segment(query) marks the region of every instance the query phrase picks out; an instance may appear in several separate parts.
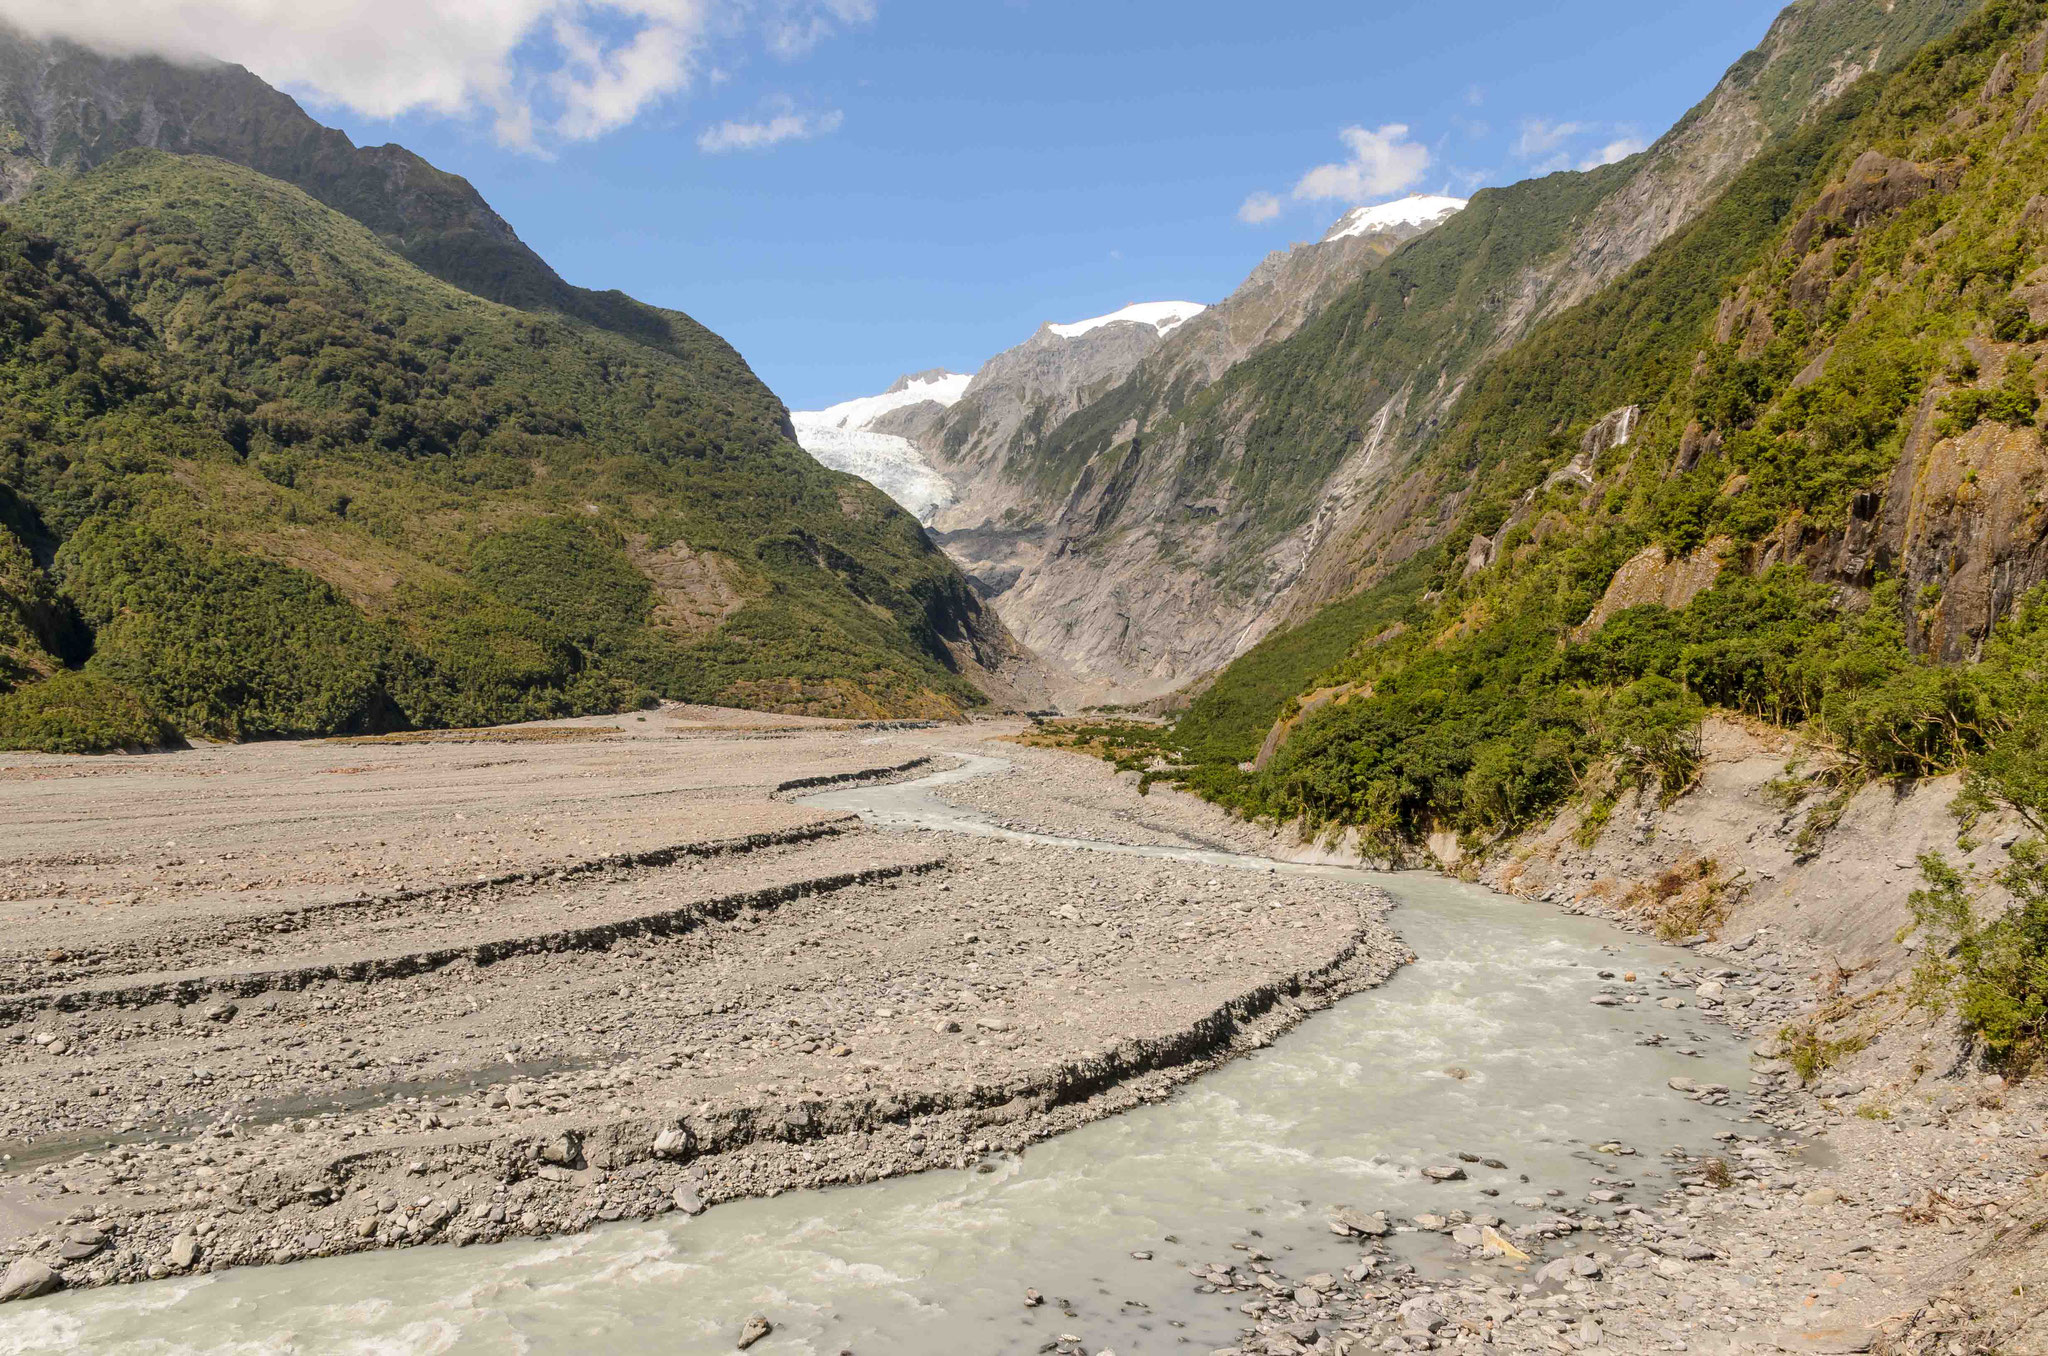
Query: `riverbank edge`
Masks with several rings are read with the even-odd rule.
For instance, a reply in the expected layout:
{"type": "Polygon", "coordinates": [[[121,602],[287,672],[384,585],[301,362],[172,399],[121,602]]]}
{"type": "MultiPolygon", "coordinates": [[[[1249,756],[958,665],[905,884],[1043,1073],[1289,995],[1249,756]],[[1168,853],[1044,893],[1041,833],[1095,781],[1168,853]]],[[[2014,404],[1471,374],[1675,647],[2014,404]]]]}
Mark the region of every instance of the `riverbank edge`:
{"type": "MultiPolygon", "coordinates": [[[[1739,722],[1721,721],[1709,732],[1707,765],[1694,785],[1668,804],[1632,795],[1585,845],[1578,835],[1582,807],[1570,807],[1549,821],[1491,845],[1479,861],[1438,837],[1394,861],[1360,851],[1355,833],[1304,839],[1297,826],[1261,824],[1178,788],[1153,785],[1145,795],[1168,798],[1213,835],[1277,860],[1379,871],[1418,870],[1479,884],[1524,902],[1602,921],[1692,953],[1710,964],[1742,968],[1742,959],[1719,938],[1746,929],[1784,932],[1801,905],[1799,876],[1776,880],[1772,898],[1740,893],[1709,934],[1666,937],[1654,912],[1628,906],[1633,895],[1676,865],[1710,860],[1713,850],[1764,837],[1789,838],[1819,802],[1818,791],[1784,810],[1767,804],[1761,779],[1780,773],[1799,746],[1779,731],[1766,736],[1739,722]]],[[[1998,1343],[1999,1307],[2013,1305],[2012,1275],[2048,1275],[2048,1178],[2039,1177],[1998,1214],[1964,1225],[1964,1239],[1924,1272],[1909,1299],[1869,1327],[1747,1334],[1742,1351],[1858,1351],[1907,1356],[1974,1330],[1998,1343]]],[[[1912,959],[1900,927],[1915,878],[1878,883],[1866,871],[1821,879],[1840,900],[1804,949],[1817,970],[1866,976],[1867,988],[1846,998],[1823,983],[1804,997],[1794,1024],[1822,1028],[1830,1011],[1847,1008],[1870,1023],[1869,1045],[1829,1071],[1833,1076],[1886,1077],[1879,1042],[1897,1030],[1942,1031],[1958,1057],[1947,1079],[1959,1091],[1979,1070],[1943,1017],[1912,1008],[1902,995],[1912,959]],[[1868,1011],[1879,1000],[1890,1000],[1876,1017],[1868,1011]]],[[[1948,827],[1953,778],[1917,787],[1902,801],[1876,784],[1861,789],[1836,820],[1828,836],[1849,856],[1908,827],[1924,838],[1935,824],[1948,827]]],[[[1819,1085],[1796,1083],[1781,1088],[1776,1106],[1755,1105],[1749,1113],[1758,1124],[1809,1143],[1826,1142],[1842,1160],[1813,1172],[1812,1189],[1824,1192],[1877,1163],[1874,1153],[1861,1155],[1828,1132],[1853,1122],[1854,1111],[1818,1096],[1819,1085]]],[[[1751,1042],[1753,1067],[1779,1053],[1780,1025],[1746,1020],[1747,1014],[1717,1004],[1703,1015],[1751,1042]]],[[[1874,1218],[1887,1212],[1837,1192],[1837,1204],[1874,1218]]],[[[1994,824],[1981,831],[1980,857],[2004,836],[1994,824]]],[[[1952,1144],[1973,1133],[1959,1125],[1940,1132],[1952,1144]]],[[[2004,1351],[2006,1345],[1964,1345],[1939,1350],[2004,1351]]],[[[1114,779],[1138,790],[1139,773],[1117,772],[1114,779]]],[[[1084,752],[1048,750],[1098,762],[1084,752]]]]}

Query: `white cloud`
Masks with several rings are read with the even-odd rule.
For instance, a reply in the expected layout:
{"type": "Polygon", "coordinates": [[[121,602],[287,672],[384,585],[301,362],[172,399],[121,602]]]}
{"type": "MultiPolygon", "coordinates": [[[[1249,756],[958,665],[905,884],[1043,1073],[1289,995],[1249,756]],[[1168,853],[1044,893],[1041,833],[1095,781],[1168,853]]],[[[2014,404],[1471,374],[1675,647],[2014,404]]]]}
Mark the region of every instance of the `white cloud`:
{"type": "Polygon", "coordinates": [[[1625,158],[1645,148],[1646,142],[1630,127],[1597,123],[1528,118],[1521,122],[1513,153],[1539,174],[1574,168],[1585,171],[1625,158]],[[1573,143],[1597,136],[1610,137],[1605,143],[1588,151],[1573,150],[1573,143]]]}
{"type": "Polygon", "coordinates": [[[697,139],[698,149],[711,154],[763,150],[788,141],[810,139],[836,132],[843,123],[843,114],[836,110],[815,114],[799,112],[786,99],[778,102],[779,111],[756,122],[729,120],[705,129],[697,139]]]}
{"type": "Polygon", "coordinates": [[[1300,179],[1291,193],[1296,201],[1338,200],[1355,203],[1385,197],[1409,189],[1419,182],[1432,161],[1428,148],[1408,139],[1410,128],[1404,124],[1387,124],[1375,130],[1356,126],[1343,129],[1339,136],[1352,153],[1347,161],[1315,167],[1300,179]]]}
{"type": "MultiPolygon", "coordinates": [[[[1341,201],[1355,205],[1383,199],[1416,187],[1433,162],[1430,149],[1410,139],[1410,126],[1392,122],[1376,129],[1354,126],[1343,128],[1338,135],[1350,152],[1348,160],[1315,167],[1300,177],[1288,195],[1296,202],[1341,201]]],[[[1237,211],[1237,219],[1247,224],[1262,224],[1281,216],[1284,200],[1270,192],[1256,192],[1247,197],[1237,211]]]]}
{"type": "Polygon", "coordinates": [[[1578,169],[1589,170],[1624,159],[1647,148],[1645,141],[1637,136],[1623,136],[1607,143],[1579,163],[1578,169]]]}
{"type": "Polygon", "coordinates": [[[588,139],[625,125],[662,101],[686,91],[721,52],[757,41],[779,57],[799,56],[830,35],[873,19],[876,0],[145,0],[5,0],[6,19],[40,37],[64,37],[101,51],[124,55],[152,53],[187,62],[212,57],[244,65],[266,80],[378,119],[424,111],[457,118],[488,117],[501,142],[530,147],[550,139],[588,139]]]}
{"type": "Polygon", "coordinates": [[[1519,159],[1534,160],[1549,156],[1570,140],[1592,130],[1589,125],[1576,122],[1555,122],[1541,118],[1527,118],[1522,121],[1513,152],[1519,159]]]}
{"type": "Polygon", "coordinates": [[[1282,208],[1281,200],[1272,193],[1258,192],[1248,196],[1238,210],[1237,217],[1243,223],[1255,225],[1271,221],[1280,215],[1282,208]]]}
{"type": "Polygon", "coordinates": [[[876,13],[874,0],[816,0],[815,5],[808,7],[784,7],[784,12],[770,19],[767,31],[769,46],[779,56],[789,60],[802,56],[843,27],[852,27],[872,21],[876,13]]]}

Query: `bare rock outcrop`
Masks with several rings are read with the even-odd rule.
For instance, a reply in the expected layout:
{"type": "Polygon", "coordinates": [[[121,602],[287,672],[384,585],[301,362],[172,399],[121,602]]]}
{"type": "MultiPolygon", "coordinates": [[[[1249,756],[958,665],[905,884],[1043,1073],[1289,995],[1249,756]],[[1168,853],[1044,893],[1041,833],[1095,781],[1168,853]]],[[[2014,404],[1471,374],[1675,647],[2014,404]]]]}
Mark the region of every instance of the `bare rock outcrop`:
{"type": "Polygon", "coordinates": [[[1726,538],[1715,538],[1687,556],[1673,557],[1660,545],[1649,546],[1620,566],[1587,619],[1573,633],[1574,640],[1582,641],[1595,635],[1616,613],[1631,607],[1655,604],[1676,610],[1684,607],[1712,585],[1723,570],[1724,556],[1730,544],[1726,538]]]}

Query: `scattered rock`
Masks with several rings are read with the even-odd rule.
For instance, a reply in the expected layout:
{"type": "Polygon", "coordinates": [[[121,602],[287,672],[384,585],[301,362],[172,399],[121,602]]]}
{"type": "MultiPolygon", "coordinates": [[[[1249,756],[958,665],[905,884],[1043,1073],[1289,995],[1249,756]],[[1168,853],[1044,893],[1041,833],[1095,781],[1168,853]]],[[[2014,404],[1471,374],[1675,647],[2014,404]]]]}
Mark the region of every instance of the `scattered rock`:
{"type": "Polygon", "coordinates": [[[0,1303],[46,1295],[63,1287],[63,1277],[45,1264],[30,1258],[20,1258],[13,1262],[0,1278],[0,1303]]]}
{"type": "Polygon", "coordinates": [[[1384,1214],[1364,1215],[1347,1209],[1337,1211],[1329,1221],[1330,1231],[1341,1236],[1353,1236],[1377,1238],[1387,1235],[1391,1228],[1384,1214]]]}

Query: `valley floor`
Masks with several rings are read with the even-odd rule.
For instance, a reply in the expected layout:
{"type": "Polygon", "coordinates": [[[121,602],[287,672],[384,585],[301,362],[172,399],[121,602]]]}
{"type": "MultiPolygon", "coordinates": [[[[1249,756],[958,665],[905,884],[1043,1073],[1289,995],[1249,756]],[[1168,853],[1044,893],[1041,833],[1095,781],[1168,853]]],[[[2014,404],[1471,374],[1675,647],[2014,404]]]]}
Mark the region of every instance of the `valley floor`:
{"type": "MultiPolygon", "coordinates": [[[[4,847],[0,987],[0,1250],[16,1293],[389,1246],[559,1232],[780,1190],[962,1163],[1154,1098],[1402,963],[1380,890],[1336,879],[1251,873],[966,835],[878,830],[794,800],[784,784],[863,774],[907,779],[951,764],[950,749],[1000,754],[1011,766],[937,793],[1012,829],[1121,843],[1300,857],[1316,851],[1083,757],[997,741],[1016,725],[880,730],[675,708],[647,715],[412,740],[266,745],[138,759],[13,758],[0,765],[0,816],[21,829],[4,847]]],[[[1749,782],[1785,754],[1722,730],[1703,790],[1665,810],[1624,808],[1586,850],[1563,827],[1519,845],[1496,883],[1558,906],[1648,924],[1629,888],[1705,851],[1741,859],[1768,884],[1738,901],[1692,968],[1609,976],[1595,1003],[1704,1010],[1758,1042],[1749,1087],[1671,1086],[1669,1097],[1751,1107],[1757,1131],[1681,1168],[1690,1185],[1648,1199],[1616,1156],[1612,1190],[1529,1185],[1534,1223],[1504,1224],[1477,1180],[1444,1182],[1441,1214],[1338,1221],[1358,1234],[1357,1266],[1295,1278],[1278,1238],[1191,1268],[1190,1287],[1243,1313],[1242,1354],[1427,1350],[1979,1353],[2047,1351],[2043,1096],[1975,1070],[1940,1024],[1902,1009],[1892,917],[1907,824],[1934,833],[1927,807],[1894,797],[1848,808],[1830,851],[1781,862],[1794,816],[1764,809],[1749,782]],[[1777,1035],[1815,1012],[1865,1021],[1869,1044],[1803,1085],[1777,1035]],[[1438,1263],[1410,1265],[1425,1238],[1438,1263]]]]}
{"type": "MultiPolygon", "coordinates": [[[[1413,1274],[1369,1237],[1359,1266],[1341,1275],[1285,1276],[1274,1258],[1249,1268],[1241,1255],[1195,1271],[1201,1282],[1247,1297],[1245,1355],[1467,1348],[1500,1351],[1881,1352],[1933,1356],[2048,1352],[2048,1093],[2038,1079],[2015,1085],[1976,1066],[1945,1021],[1905,1005],[1912,954],[1900,935],[1917,852],[1955,847],[1951,780],[1906,790],[1865,787],[1812,851],[1794,844],[1818,793],[1788,808],[1762,792],[1796,752],[1780,733],[1716,721],[1702,784],[1667,808],[1627,800],[1583,849],[1571,815],[1511,846],[1481,877],[1496,888],[1647,931],[1670,930],[1657,886],[1672,870],[1739,880],[1712,932],[1684,939],[1701,959],[1698,971],[1614,976],[1597,1003],[1702,1009],[1755,1041],[1749,1087],[1673,1086],[1670,1097],[1749,1106],[1759,1133],[1729,1143],[1721,1161],[1688,1164],[1689,1186],[1651,1204],[1633,1203],[1623,1156],[1614,1160],[1617,1189],[1566,1202],[1542,1249],[1516,1229],[1507,1234],[1536,1256],[1522,1263],[1483,1237],[1501,1206],[1480,1194],[1427,1220],[1387,1220],[1395,1236],[1410,1230],[1446,1234],[1470,1264],[1450,1277],[1413,1274]],[[1781,1032],[1811,1024],[1839,1049],[1810,1085],[1794,1072],[1781,1032]]],[[[1138,797],[1134,777],[1082,756],[1012,747],[1010,771],[947,789],[946,797],[1016,828],[1139,844],[1182,844],[1306,860],[1344,860],[1343,846],[1303,844],[1166,787],[1138,797]]],[[[1989,825],[1980,857],[2009,836],[1989,825]]]]}
{"type": "Polygon", "coordinates": [[[0,1254],[9,1261],[0,1297],[380,1247],[554,1233],[796,1187],[876,1178],[1012,1148],[1152,1097],[1400,964],[1380,891],[1339,881],[1288,880],[1041,845],[867,829],[851,816],[792,803],[815,784],[934,771],[978,731],[871,727],[674,707],[645,715],[416,737],[243,746],[121,760],[17,756],[0,763],[0,819],[12,826],[0,872],[0,1254]]]}

